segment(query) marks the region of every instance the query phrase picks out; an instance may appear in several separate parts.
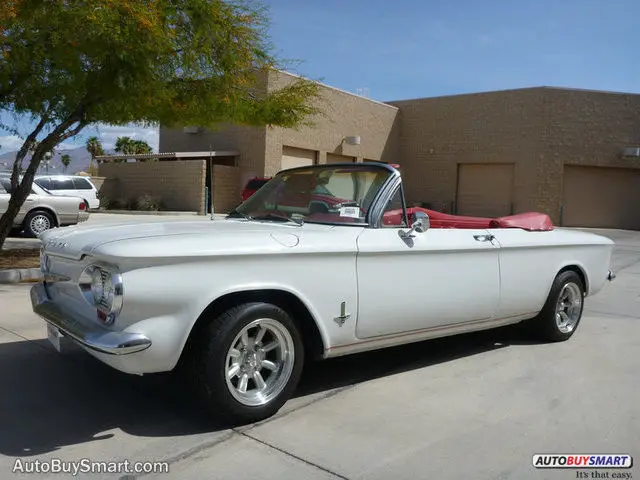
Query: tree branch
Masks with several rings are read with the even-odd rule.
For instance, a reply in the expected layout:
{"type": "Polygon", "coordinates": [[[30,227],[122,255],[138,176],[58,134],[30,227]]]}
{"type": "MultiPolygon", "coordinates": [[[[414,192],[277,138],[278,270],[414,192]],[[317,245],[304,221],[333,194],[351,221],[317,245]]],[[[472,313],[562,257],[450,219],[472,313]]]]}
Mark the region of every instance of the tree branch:
{"type": "Polygon", "coordinates": [[[18,166],[22,164],[23,159],[36,140],[37,137],[49,120],[48,112],[45,112],[41,117],[39,122],[34,129],[28,136],[18,152],[14,161],[11,178],[11,186],[13,192],[18,186],[18,180],[19,170],[18,166]]]}

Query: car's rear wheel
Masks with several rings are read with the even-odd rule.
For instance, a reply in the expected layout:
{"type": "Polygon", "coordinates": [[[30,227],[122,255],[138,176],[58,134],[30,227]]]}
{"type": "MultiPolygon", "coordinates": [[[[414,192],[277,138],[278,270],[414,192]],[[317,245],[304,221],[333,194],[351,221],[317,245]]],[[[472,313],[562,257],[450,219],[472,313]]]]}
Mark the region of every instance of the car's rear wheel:
{"type": "Polygon", "coordinates": [[[539,315],[532,320],[531,326],[536,334],[541,340],[555,342],[568,340],[574,334],[578,327],[583,313],[585,287],[581,278],[575,271],[563,271],[555,279],[546,302],[539,315]]]}
{"type": "Polygon", "coordinates": [[[55,225],[55,221],[53,217],[49,212],[41,210],[38,210],[29,212],[25,219],[24,224],[25,233],[32,237],[37,237],[42,233],[54,227],[55,225]]]}
{"type": "Polygon", "coordinates": [[[234,307],[215,318],[207,327],[194,352],[193,372],[200,395],[208,408],[215,416],[240,422],[254,422],[270,417],[280,409],[295,390],[300,377],[304,360],[303,344],[299,331],[287,312],[277,306],[268,303],[256,302],[234,307]]]}

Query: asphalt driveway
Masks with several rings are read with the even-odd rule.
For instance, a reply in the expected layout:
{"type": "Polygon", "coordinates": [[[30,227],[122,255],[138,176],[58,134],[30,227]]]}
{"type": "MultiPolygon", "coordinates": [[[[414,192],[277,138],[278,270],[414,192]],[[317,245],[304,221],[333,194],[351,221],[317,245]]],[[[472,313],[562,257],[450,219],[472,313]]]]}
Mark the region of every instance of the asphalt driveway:
{"type": "MultiPolygon", "coordinates": [[[[513,328],[509,328],[432,341],[318,363],[307,368],[297,395],[277,416],[259,424],[235,428],[210,423],[183,394],[172,376],[135,377],[113,371],[77,349],[59,356],[46,342],[43,323],[30,311],[27,285],[0,285],[0,478],[9,478],[16,461],[52,459],[106,461],[169,461],[170,472],[156,478],[261,479],[352,478],[383,479],[576,479],[576,470],[535,470],[530,463],[535,453],[625,453],[640,458],[640,232],[600,231],[617,241],[614,264],[619,277],[596,296],[588,299],[581,327],[569,342],[549,345],[530,343],[513,328]]],[[[640,475],[636,467],[623,472],[640,475]]],[[[98,476],[121,479],[122,474],[98,476]]]]}

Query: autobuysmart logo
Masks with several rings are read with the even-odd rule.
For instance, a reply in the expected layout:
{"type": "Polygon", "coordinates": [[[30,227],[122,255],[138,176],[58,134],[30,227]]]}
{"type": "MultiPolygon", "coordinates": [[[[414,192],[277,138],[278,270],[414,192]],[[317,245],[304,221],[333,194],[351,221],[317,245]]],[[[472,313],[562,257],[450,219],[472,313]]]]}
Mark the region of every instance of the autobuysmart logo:
{"type": "Polygon", "coordinates": [[[630,468],[633,463],[632,457],[627,454],[537,454],[533,456],[533,466],[537,468],[610,468],[630,468]]]}

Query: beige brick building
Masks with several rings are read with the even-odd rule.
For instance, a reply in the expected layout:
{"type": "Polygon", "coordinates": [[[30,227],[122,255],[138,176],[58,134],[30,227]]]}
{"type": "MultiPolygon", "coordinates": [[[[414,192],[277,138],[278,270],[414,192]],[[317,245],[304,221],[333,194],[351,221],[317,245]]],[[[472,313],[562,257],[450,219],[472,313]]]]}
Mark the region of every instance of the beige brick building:
{"type": "MultiPolygon", "coordinates": [[[[237,173],[226,175],[227,180],[214,182],[214,189],[225,189],[226,204],[232,204],[234,197],[239,199],[241,186],[252,176],[271,176],[281,169],[299,165],[330,163],[340,161],[379,161],[401,164],[409,203],[425,202],[433,209],[467,215],[498,216],[533,210],[545,212],[559,225],[640,229],[640,148],[640,113],[640,95],[542,87],[381,103],[323,85],[321,107],[326,115],[316,118],[314,127],[300,129],[227,127],[214,132],[198,129],[160,129],[160,152],[232,150],[237,173]]],[[[295,77],[281,72],[272,72],[266,82],[269,89],[278,88],[295,77]]]]}

